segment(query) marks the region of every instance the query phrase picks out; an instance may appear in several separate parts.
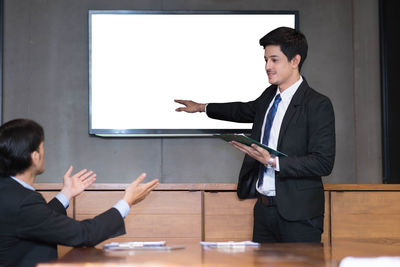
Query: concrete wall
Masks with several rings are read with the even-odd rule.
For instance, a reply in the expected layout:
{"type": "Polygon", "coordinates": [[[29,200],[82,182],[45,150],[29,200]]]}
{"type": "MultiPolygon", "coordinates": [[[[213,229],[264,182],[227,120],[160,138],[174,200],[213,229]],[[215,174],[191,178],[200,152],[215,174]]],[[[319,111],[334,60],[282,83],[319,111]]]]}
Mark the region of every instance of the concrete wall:
{"type": "Polygon", "coordinates": [[[300,28],[309,40],[309,55],[303,68],[303,74],[311,86],[331,98],[335,109],[337,142],[337,155],[333,173],[323,181],[327,183],[382,183],[381,142],[379,54],[378,0],[283,0],[279,1],[265,0],[234,0],[230,1],[212,0],[173,0],[169,1],[131,0],[4,0],[4,44],[3,121],[19,117],[31,118],[42,124],[46,132],[46,171],[36,182],[60,182],[63,174],[71,163],[77,168],[88,168],[96,171],[99,183],[126,183],[145,170],[151,178],[159,178],[164,183],[236,183],[243,155],[222,141],[212,138],[101,138],[88,135],[88,9],[180,10],[298,10],[300,15],[300,28]]]}

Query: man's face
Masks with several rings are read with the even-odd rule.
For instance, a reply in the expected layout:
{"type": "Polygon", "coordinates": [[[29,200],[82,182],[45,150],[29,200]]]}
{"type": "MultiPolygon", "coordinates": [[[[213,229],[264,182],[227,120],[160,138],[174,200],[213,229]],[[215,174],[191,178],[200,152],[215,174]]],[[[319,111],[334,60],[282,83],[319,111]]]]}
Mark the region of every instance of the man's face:
{"type": "Polygon", "coordinates": [[[298,80],[298,73],[297,66],[295,58],[289,61],[285,54],[281,51],[280,46],[276,45],[270,45],[265,47],[265,51],[264,55],[265,61],[265,67],[268,77],[270,84],[278,85],[281,89],[285,89],[297,81],[296,76],[298,80]]]}

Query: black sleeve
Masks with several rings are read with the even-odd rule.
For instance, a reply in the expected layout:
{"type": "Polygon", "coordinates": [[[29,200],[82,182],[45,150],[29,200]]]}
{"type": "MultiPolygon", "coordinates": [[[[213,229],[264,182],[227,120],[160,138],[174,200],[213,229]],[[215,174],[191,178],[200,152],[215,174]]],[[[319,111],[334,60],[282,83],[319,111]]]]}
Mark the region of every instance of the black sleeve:
{"type": "Polygon", "coordinates": [[[67,215],[66,214],[66,210],[62,203],[55,197],[49,202],[48,201],[48,206],[55,211],[61,214],[67,215]]]}
{"type": "Polygon", "coordinates": [[[270,86],[255,100],[248,102],[240,102],[218,103],[209,103],[207,106],[207,113],[208,117],[221,120],[228,121],[243,123],[254,123],[255,118],[259,109],[263,110],[262,105],[265,105],[266,96],[268,93],[273,93],[274,89],[276,92],[276,87],[270,86]]]}
{"type": "Polygon", "coordinates": [[[207,116],[214,119],[243,123],[253,123],[256,112],[255,105],[255,101],[245,103],[241,102],[219,103],[211,103],[207,105],[207,116]]]}
{"type": "Polygon", "coordinates": [[[16,231],[19,238],[49,243],[54,244],[58,244],[70,246],[93,246],[109,238],[117,236],[125,233],[124,220],[117,209],[112,208],[92,219],[78,221],[61,214],[48,205],[40,194],[31,194],[22,201],[19,209],[18,216],[19,221],[21,222],[16,231]]]}

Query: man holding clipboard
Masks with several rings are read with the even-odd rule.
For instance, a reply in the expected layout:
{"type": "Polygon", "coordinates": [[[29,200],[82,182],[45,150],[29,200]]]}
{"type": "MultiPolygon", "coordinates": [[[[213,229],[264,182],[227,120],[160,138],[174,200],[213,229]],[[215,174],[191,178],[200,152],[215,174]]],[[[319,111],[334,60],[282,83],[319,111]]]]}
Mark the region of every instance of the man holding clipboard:
{"type": "Polygon", "coordinates": [[[333,168],[335,153],[335,127],[333,107],[329,98],[313,90],[299,73],[307,54],[308,47],[305,35],[295,30],[283,26],[270,32],[260,40],[260,45],[264,47],[265,67],[271,85],[256,100],[245,103],[241,102],[200,104],[189,100],[175,100],[175,102],[185,105],[175,110],[191,113],[204,111],[211,118],[236,122],[253,123],[251,138],[271,148],[287,155],[274,157],[264,148],[255,144],[248,145],[235,141],[230,142],[233,146],[246,154],[239,176],[237,192],[239,198],[258,198],[254,208],[253,242],[320,242],[323,229],[324,203],[324,192],[321,177],[329,175],[333,168]]]}

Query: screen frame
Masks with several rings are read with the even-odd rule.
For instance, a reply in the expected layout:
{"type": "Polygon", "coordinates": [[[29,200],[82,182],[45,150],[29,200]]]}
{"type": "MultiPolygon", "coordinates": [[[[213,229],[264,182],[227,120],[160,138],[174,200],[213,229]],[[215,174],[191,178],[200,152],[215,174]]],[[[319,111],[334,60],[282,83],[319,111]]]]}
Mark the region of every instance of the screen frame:
{"type": "Polygon", "coordinates": [[[92,50],[91,52],[92,44],[92,15],[101,14],[141,14],[139,15],[148,14],[159,14],[163,15],[174,14],[179,14],[183,15],[188,14],[210,15],[215,14],[219,15],[232,14],[254,14],[277,15],[294,15],[295,23],[295,29],[299,31],[299,11],[295,10],[284,11],[282,10],[266,10],[260,11],[250,10],[244,11],[240,10],[230,11],[167,11],[133,10],[88,10],[88,31],[89,41],[88,45],[89,55],[89,123],[89,134],[104,137],[165,137],[188,136],[211,136],[214,134],[227,134],[240,133],[249,134],[252,129],[96,129],[92,129],[92,50]]]}

